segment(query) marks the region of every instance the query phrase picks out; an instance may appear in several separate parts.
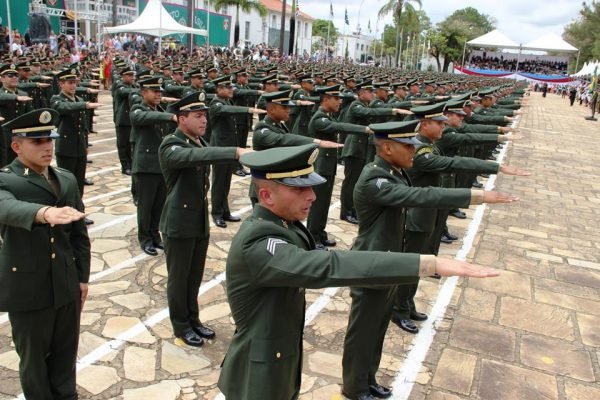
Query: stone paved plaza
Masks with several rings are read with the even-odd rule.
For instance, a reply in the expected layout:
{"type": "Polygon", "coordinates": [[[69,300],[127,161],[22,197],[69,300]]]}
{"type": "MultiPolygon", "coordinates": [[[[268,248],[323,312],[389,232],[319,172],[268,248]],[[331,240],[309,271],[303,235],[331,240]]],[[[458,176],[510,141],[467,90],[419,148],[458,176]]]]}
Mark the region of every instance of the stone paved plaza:
{"type": "MultiPolygon", "coordinates": [[[[533,92],[518,124],[525,139],[509,144],[501,155],[507,163],[532,171],[532,177],[497,176],[495,187],[521,197],[519,204],[471,207],[466,220],[449,219],[450,230],[465,240],[441,247],[443,256],[465,255],[469,260],[504,270],[499,278],[486,280],[422,279],[418,296],[418,308],[433,315],[417,336],[410,335],[391,325],[385,342],[379,380],[382,384],[394,386],[395,399],[420,399],[443,400],[471,399],[492,400],[541,399],[600,400],[600,179],[598,142],[600,123],[583,120],[590,110],[579,106],[568,107],[568,100],[552,94],[545,98],[533,92]]],[[[82,314],[78,370],[79,393],[82,399],[168,400],[183,399],[222,399],[216,386],[221,362],[235,329],[226,298],[224,275],[225,258],[238,224],[230,223],[228,229],[211,228],[211,242],[204,279],[199,295],[202,321],[216,330],[218,336],[199,349],[186,347],[173,337],[166,308],[166,270],[164,256],[152,257],[144,254],[137,243],[135,209],[131,200],[128,177],[121,174],[117,157],[110,96],[104,93],[99,100],[106,105],[98,112],[97,135],[91,135],[89,175],[96,185],[86,187],[85,204],[94,223],[89,230],[92,242],[92,271],[89,297],[82,314]]],[[[307,291],[307,316],[304,345],[305,353],[301,400],[340,400],[342,347],[350,301],[348,288],[307,291]]],[[[16,398],[21,392],[18,376],[18,360],[11,341],[11,330],[6,314],[0,314],[0,400],[16,398]]],[[[350,248],[357,228],[339,220],[339,192],[344,170],[338,169],[328,228],[341,250],[350,248]]],[[[247,195],[249,178],[234,177],[230,199],[232,210],[244,218],[251,210],[247,195]]]]}

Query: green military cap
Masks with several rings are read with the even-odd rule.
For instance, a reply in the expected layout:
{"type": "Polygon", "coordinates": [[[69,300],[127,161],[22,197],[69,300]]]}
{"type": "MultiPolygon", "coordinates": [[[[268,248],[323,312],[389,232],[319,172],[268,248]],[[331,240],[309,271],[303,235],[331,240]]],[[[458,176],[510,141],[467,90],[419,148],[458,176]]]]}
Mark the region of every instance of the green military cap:
{"type": "Polygon", "coordinates": [[[119,75],[131,74],[135,74],[136,72],[135,70],[128,66],[124,68],[119,72],[121,74],[119,75]]]}
{"type": "Polygon", "coordinates": [[[418,78],[412,78],[414,79],[410,79],[407,83],[408,86],[418,85],[418,78]]]}
{"type": "Polygon", "coordinates": [[[321,96],[326,95],[338,97],[342,97],[340,90],[340,85],[338,84],[339,85],[327,86],[322,86],[315,88],[315,92],[321,96]]]}
{"type": "Polygon", "coordinates": [[[155,76],[141,80],[138,81],[138,85],[139,83],[141,90],[145,89],[157,91],[162,91],[163,78],[158,76],[155,76]]]}
{"type": "Polygon", "coordinates": [[[219,77],[211,81],[214,84],[218,86],[231,86],[232,84],[230,75],[226,75],[219,77]]]}
{"type": "Polygon", "coordinates": [[[447,102],[445,107],[444,112],[448,112],[453,113],[464,116],[468,115],[464,112],[463,108],[468,100],[455,100],[453,101],[449,101],[447,102]]]}
{"type": "Polygon", "coordinates": [[[217,72],[218,70],[217,68],[213,66],[209,66],[206,70],[207,73],[212,72],[217,72]]]}
{"type": "Polygon", "coordinates": [[[206,77],[202,69],[194,69],[188,73],[188,76],[191,78],[200,78],[202,79],[206,77]]]}
{"type": "Polygon", "coordinates": [[[247,76],[248,74],[247,70],[244,68],[242,68],[232,73],[232,75],[236,76],[239,75],[245,75],[247,76]]]}
{"type": "Polygon", "coordinates": [[[373,88],[373,86],[372,81],[368,80],[364,80],[364,81],[356,85],[355,89],[357,90],[357,91],[362,89],[365,90],[372,90],[373,88]]]}
{"type": "Polygon", "coordinates": [[[343,82],[346,83],[350,81],[352,81],[356,82],[358,80],[353,76],[346,76],[344,77],[343,78],[343,82]]]}
{"type": "Polygon", "coordinates": [[[324,73],[320,71],[315,71],[317,72],[314,72],[313,76],[316,77],[323,77],[324,75],[324,73]]]}
{"type": "Polygon", "coordinates": [[[332,81],[336,81],[337,83],[337,79],[335,74],[330,74],[332,75],[328,75],[323,78],[326,82],[332,81]]]}
{"type": "Polygon", "coordinates": [[[153,76],[155,71],[144,68],[141,68],[138,74],[138,79],[146,79],[153,76]]]}
{"type": "Polygon", "coordinates": [[[159,66],[161,70],[173,70],[174,73],[176,69],[177,68],[173,68],[173,66],[171,64],[167,63],[163,64],[162,64],[159,66]]]}
{"type": "Polygon", "coordinates": [[[318,154],[318,149],[316,144],[309,144],[301,146],[279,147],[243,154],[240,158],[240,162],[250,168],[252,177],[254,178],[271,180],[287,186],[296,187],[308,187],[318,185],[326,182],[326,179],[314,172],[314,163],[318,154]]]}
{"type": "Polygon", "coordinates": [[[493,88],[489,89],[481,90],[479,92],[479,96],[482,98],[489,97],[493,97],[494,95],[495,89],[493,88]]]}
{"type": "Polygon", "coordinates": [[[376,89],[390,90],[389,83],[390,82],[386,82],[380,81],[382,82],[375,82],[373,83],[373,87],[376,89]]]}
{"type": "Polygon", "coordinates": [[[279,80],[276,74],[272,74],[262,78],[261,81],[266,84],[278,84],[279,82],[279,80]]]}
{"type": "Polygon", "coordinates": [[[463,101],[470,100],[473,93],[474,92],[469,92],[467,93],[462,94],[459,96],[455,97],[454,96],[452,100],[457,101],[463,101]]]}
{"type": "Polygon", "coordinates": [[[439,103],[435,103],[431,105],[420,106],[411,108],[410,111],[414,113],[415,117],[422,119],[431,119],[437,121],[445,121],[448,119],[443,114],[446,103],[444,101],[439,103]]]}
{"type": "Polygon", "coordinates": [[[409,88],[406,82],[395,82],[391,84],[393,90],[395,90],[399,88],[404,88],[402,89],[408,90],[409,88]]]}
{"type": "Polygon", "coordinates": [[[179,114],[183,112],[198,111],[204,111],[209,110],[205,103],[206,97],[205,92],[195,92],[170,105],[170,109],[174,111],[174,113],[179,114]]]}
{"type": "Polygon", "coordinates": [[[312,78],[311,74],[304,74],[297,77],[297,79],[301,82],[314,83],[314,79],[312,78]]]}
{"type": "Polygon", "coordinates": [[[34,139],[43,138],[56,138],[60,136],[56,131],[56,127],[59,117],[58,112],[52,109],[44,108],[43,109],[39,109],[23,114],[2,125],[4,132],[11,132],[13,137],[18,137],[34,139]]]}
{"type": "Polygon", "coordinates": [[[75,68],[66,68],[55,75],[55,77],[59,80],[65,81],[68,80],[78,80],[79,78],[79,71],[75,68]]]}
{"type": "Polygon", "coordinates": [[[281,105],[289,106],[296,105],[291,100],[291,90],[284,91],[280,91],[268,93],[265,93],[261,96],[269,103],[273,103],[281,105]]]}
{"type": "Polygon", "coordinates": [[[16,63],[16,68],[19,69],[23,69],[27,70],[31,68],[31,62],[29,61],[23,61],[17,64],[16,63]]]}
{"type": "Polygon", "coordinates": [[[398,121],[370,124],[369,127],[374,133],[374,137],[377,139],[387,139],[406,144],[418,145],[423,143],[416,139],[416,137],[420,123],[420,120],[413,120],[409,121],[398,121]]]}
{"type": "Polygon", "coordinates": [[[14,64],[8,63],[10,64],[4,64],[0,66],[0,75],[5,75],[10,73],[17,74],[16,65],[14,64]]]}
{"type": "Polygon", "coordinates": [[[41,60],[39,58],[35,58],[31,61],[31,65],[36,66],[42,65],[41,64],[41,60]]]}
{"type": "Polygon", "coordinates": [[[176,67],[172,69],[172,72],[175,74],[183,74],[184,72],[183,73],[183,68],[181,67],[176,67]]]}

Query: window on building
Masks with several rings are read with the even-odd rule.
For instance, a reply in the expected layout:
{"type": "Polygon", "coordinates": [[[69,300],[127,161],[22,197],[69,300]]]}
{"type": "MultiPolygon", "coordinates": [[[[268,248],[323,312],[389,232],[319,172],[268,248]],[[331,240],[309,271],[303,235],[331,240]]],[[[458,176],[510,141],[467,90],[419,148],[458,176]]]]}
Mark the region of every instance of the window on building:
{"type": "Polygon", "coordinates": [[[245,24],[245,40],[248,41],[250,40],[250,21],[246,21],[245,24]]]}
{"type": "Polygon", "coordinates": [[[359,45],[357,42],[356,47],[357,52],[359,49],[359,45]]]}
{"type": "Polygon", "coordinates": [[[304,29],[304,37],[309,37],[309,23],[307,22],[305,22],[304,29]]]}
{"type": "Polygon", "coordinates": [[[276,28],[277,26],[277,17],[276,15],[272,15],[271,18],[271,28],[276,28]]]}

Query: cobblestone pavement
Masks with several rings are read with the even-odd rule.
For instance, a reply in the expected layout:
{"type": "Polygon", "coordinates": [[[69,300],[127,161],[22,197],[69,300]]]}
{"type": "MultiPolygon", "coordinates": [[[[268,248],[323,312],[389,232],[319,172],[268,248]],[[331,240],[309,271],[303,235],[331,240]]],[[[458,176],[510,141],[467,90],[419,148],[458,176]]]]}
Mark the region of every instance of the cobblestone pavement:
{"type": "MultiPolygon", "coordinates": [[[[449,219],[451,231],[463,237],[477,212],[483,216],[472,249],[465,248],[468,259],[504,270],[500,278],[490,280],[422,280],[417,297],[420,310],[441,316],[423,326],[422,332],[415,337],[390,326],[382,357],[380,383],[394,385],[396,399],[528,399],[600,399],[600,230],[600,183],[597,179],[599,160],[596,136],[600,134],[600,124],[582,119],[590,112],[552,94],[547,99],[533,93],[519,125],[526,138],[507,147],[506,159],[510,164],[531,170],[534,175],[528,178],[498,177],[496,187],[522,197],[519,204],[466,209],[468,220],[449,219]],[[447,296],[448,308],[439,308],[447,296]]],[[[214,400],[220,394],[216,386],[220,365],[234,329],[225,293],[224,262],[237,224],[231,223],[227,229],[212,228],[205,277],[200,293],[201,319],[217,331],[217,337],[199,349],[187,348],[172,336],[166,308],[166,270],[164,257],[147,257],[137,245],[135,211],[129,191],[129,178],[120,173],[115,145],[110,97],[102,94],[97,136],[92,134],[88,174],[96,183],[86,187],[85,201],[89,215],[96,223],[90,227],[93,257],[90,295],[83,312],[78,367],[79,392],[82,399],[201,399],[214,400]]],[[[350,301],[348,288],[307,291],[307,323],[305,331],[305,357],[301,400],[340,399],[341,353],[350,301]]],[[[0,400],[13,399],[21,392],[18,377],[18,359],[12,345],[10,327],[5,314],[0,314],[0,400]]],[[[327,227],[341,249],[349,249],[356,232],[355,226],[337,220],[342,172],[340,168],[327,227]]],[[[243,217],[249,215],[248,178],[233,177],[231,207],[243,217]]],[[[443,256],[456,256],[463,242],[441,248],[443,256]]]]}

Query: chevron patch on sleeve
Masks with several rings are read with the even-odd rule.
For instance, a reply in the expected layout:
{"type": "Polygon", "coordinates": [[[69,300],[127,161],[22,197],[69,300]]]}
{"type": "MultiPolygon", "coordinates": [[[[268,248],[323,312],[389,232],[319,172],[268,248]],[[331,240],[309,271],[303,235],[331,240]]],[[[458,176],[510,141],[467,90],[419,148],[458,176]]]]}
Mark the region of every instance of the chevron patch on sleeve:
{"type": "Polygon", "coordinates": [[[387,178],[378,178],[376,182],[376,184],[377,188],[381,190],[381,186],[385,183],[387,183],[389,182],[387,178]]]}
{"type": "Polygon", "coordinates": [[[274,255],[275,251],[277,245],[283,244],[287,244],[289,243],[285,241],[277,238],[269,238],[267,242],[267,250],[270,254],[274,255]]]}

